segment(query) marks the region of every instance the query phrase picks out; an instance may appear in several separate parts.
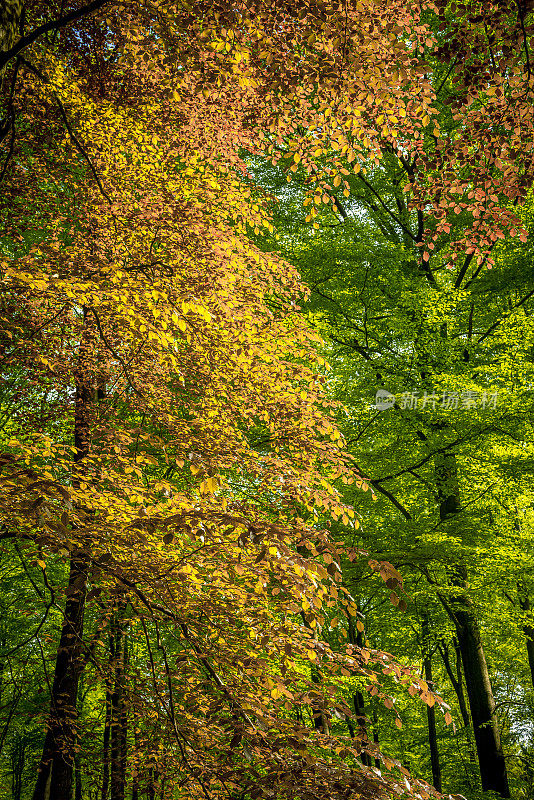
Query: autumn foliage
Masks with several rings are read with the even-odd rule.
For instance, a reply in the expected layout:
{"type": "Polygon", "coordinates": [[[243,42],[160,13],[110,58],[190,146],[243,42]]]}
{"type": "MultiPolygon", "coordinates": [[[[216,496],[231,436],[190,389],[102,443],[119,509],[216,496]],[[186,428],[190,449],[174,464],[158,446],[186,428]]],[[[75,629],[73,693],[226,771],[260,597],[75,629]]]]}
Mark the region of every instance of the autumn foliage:
{"type": "MultiPolygon", "coordinates": [[[[328,399],[326,366],[315,353],[317,338],[298,311],[305,289],[292,266],[252,245],[249,234],[270,229],[269,200],[251,180],[246,158],[262,153],[288,170],[307,172],[309,222],[321,205],[337,205],[349,192],[348,171],[364,180],[368,166],[388,148],[403,158],[416,202],[434,205],[438,226],[417,234],[423,272],[452,210],[473,215],[470,237],[451,248],[451,268],[462,250],[487,264],[495,238],[522,233],[509,201],[520,200],[530,180],[530,149],[517,143],[533,139],[528,107],[532,81],[521,47],[530,33],[518,8],[472,3],[460,14],[435,4],[357,2],[340,4],[312,3],[93,3],[82,11],[70,3],[13,5],[4,40],[2,163],[1,355],[6,402],[13,409],[2,431],[0,528],[6,544],[14,539],[41,572],[42,583],[64,615],[47,731],[35,799],[67,797],[80,740],[88,780],[107,780],[114,799],[123,797],[127,785],[140,792],[161,788],[161,797],[376,797],[391,791],[430,795],[433,789],[409,780],[406,770],[379,752],[360,725],[353,739],[335,731],[336,720],[355,717],[343,696],[344,680],[355,675],[393,708],[380,676],[390,675],[429,704],[437,702],[424,681],[363,641],[346,644],[338,617],[358,612],[341,579],[340,559],[362,557],[330,539],[329,519],[358,525],[338,486],[356,481],[365,490],[334,423],[336,405],[328,399]],[[440,131],[434,119],[439,96],[417,54],[432,51],[457,66],[457,92],[450,104],[454,133],[440,131]],[[96,706],[108,709],[95,728],[108,733],[108,747],[93,740],[91,752],[76,717],[76,694],[82,673],[96,706]],[[71,575],[52,587],[47,572],[65,562],[71,575]],[[320,637],[323,626],[341,630],[337,648],[320,637]],[[359,758],[364,751],[394,771],[380,771],[359,758]],[[481,33],[490,19],[492,41],[481,33]],[[489,119],[492,139],[483,146],[489,119]],[[478,43],[468,56],[465,43],[478,43]]],[[[393,591],[401,592],[402,578],[390,564],[372,563],[393,591]]]]}

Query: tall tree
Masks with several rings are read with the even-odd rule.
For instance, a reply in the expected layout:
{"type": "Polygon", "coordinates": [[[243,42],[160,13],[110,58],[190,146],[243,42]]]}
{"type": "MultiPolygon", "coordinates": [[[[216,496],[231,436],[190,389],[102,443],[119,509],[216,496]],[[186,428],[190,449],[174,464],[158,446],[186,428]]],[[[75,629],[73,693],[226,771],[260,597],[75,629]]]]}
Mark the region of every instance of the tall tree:
{"type": "MultiPolygon", "coordinates": [[[[271,226],[267,214],[237,174],[240,146],[253,147],[245,99],[262,97],[240,68],[223,76],[216,113],[212,98],[199,94],[196,53],[218,60],[211,36],[220,36],[224,20],[214,15],[205,39],[198,30],[200,13],[159,16],[153,7],[90,4],[85,10],[64,8],[47,23],[48,10],[37,4],[26,21],[29,31],[5,54],[7,102],[16,112],[6,143],[3,178],[6,227],[2,281],[3,367],[10,380],[4,401],[15,410],[3,433],[2,512],[3,538],[19,540],[36,555],[46,587],[64,600],[43,750],[33,798],[64,798],[71,794],[76,751],[85,734],[77,713],[81,673],[97,700],[109,687],[107,648],[103,644],[114,598],[131,607],[144,660],[134,706],[149,764],[147,792],[180,787],[192,796],[225,794],[228,786],[266,795],[326,791],[331,797],[411,788],[400,765],[401,776],[372,774],[355,761],[365,744],[363,735],[347,741],[330,735],[330,718],[354,714],[340,692],[338,677],[357,672],[375,684],[384,668],[426,699],[425,683],[385,654],[356,643],[335,653],[316,634],[329,603],[341,602],[351,614],[358,610],[340,585],[339,548],[329,538],[327,518],[354,518],[333,481],[354,482],[357,476],[335,427],[316,350],[317,337],[298,313],[296,298],[304,289],[294,268],[274,256],[266,256],[248,241],[247,231],[271,226]],[[322,708],[321,729],[298,723],[293,709],[322,708]],[[62,558],[68,566],[69,578],[51,587],[48,575],[62,558]],[[18,376],[33,387],[31,394],[19,395],[18,376]],[[187,32],[195,32],[189,63],[187,32]],[[314,509],[325,524],[317,525],[309,515],[314,509]],[[87,16],[106,5],[106,16],[87,16]],[[189,670],[185,687],[181,664],[189,670]]],[[[124,692],[124,654],[114,627],[114,669],[109,715],[110,790],[121,798],[128,780],[124,692]]],[[[229,48],[220,69],[247,62],[244,50],[229,48]]],[[[415,782],[413,790],[427,796],[431,790],[415,782]]]]}

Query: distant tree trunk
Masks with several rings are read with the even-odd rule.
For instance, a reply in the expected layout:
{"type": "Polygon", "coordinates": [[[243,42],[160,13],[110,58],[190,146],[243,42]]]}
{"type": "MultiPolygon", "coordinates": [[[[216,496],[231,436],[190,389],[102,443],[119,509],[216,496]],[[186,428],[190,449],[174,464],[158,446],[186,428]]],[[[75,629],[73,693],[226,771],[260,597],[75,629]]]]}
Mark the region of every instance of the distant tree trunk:
{"type": "MultiPolygon", "coordinates": [[[[322,705],[317,702],[313,702],[311,706],[314,728],[322,733],[329,734],[330,730],[328,718],[322,705]]],[[[321,674],[318,668],[315,664],[311,664],[311,678],[313,682],[319,684],[321,680],[321,674]]]]}
{"type": "MultiPolygon", "coordinates": [[[[134,751],[135,760],[133,761],[132,768],[132,783],[131,800],[139,800],[139,772],[140,766],[138,758],[139,754],[138,745],[138,733],[137,720],[134,713],[132,724],[134,751]]],[[[136,697],[136,684],[135,673],[133,677],[132,697],[136,697]]],[[[132,653],[130,652],[129,658],[131,658],[132,653]]]]}
{"type": "MultiPolygon", "coordinates": [[[[111,713],[111,700],[113,689],[110,675],[106,680],[105,718],[103,736],[102,759],[102,781],[101,800],[107,800],[109,789],[110,749],[111,713]]],[[[113,635],[110,638],[110,662],[114,651],[113,635]]]]}
{"type": "Polygon", "coordinates": [[[12,800],[21,800],[23,784],[22,783],[25,760],[26,743],[23,735],[17,734],[13,743],[10,754],[12,778],[12,800]]]}
{"type": "Polygon", "coordinates": [[[471,721],[463,687],[461,653],[458,641],[455,637],[454,642],[454,646],[456,657],[456,676],[454,673],[449,656],[448,646],[443,642],[437,646],[442,658],[445,668],[457,697],[464,728],[468,739],[469,747],[469,761],[475,762],[476,758],[472,745],[472,730],[471,721]]]}
{"type": "MultiPolygon", "coordinates": [[[[358,723],[360,739],[364,742],[369,741],[368,736],[366,718],[364,697],[361,691],[356,691],[353,696],[353,701],[356,718],[358,723]]],[[[354,624],[354,619],[351,614],[347,614],[348,624],[348,639],[351,644],[355,644],[361,647],[363,646],[363,634],[358,630],[354,624]]],[[[362,752],[360,757],[362,762],[366,766],[372,766],[372,757],[366,752],[362,752]]]]}
{"type": "MultiPolygon", "coordinates": [[[[467,572],[465,566],[457,564],[450,571],[450,583],[456,589],[448,606],[455,625],[461,653],[480,769],[482,789],[486,791],[492,790],[504,797],[510,797],[506,766],[502,749],[490,678],[475,610],[467,592],[467,572]]],[[[436,481],[440,505],[440,521],[449,522],[457,516],[461,509],[457,472],[456,456],[452,453],[442,453],[435,456],[436,481]]]]}
{"type": "Polygon", "coordinates": [[[149,769],[147,788],[147,796],[148,800],[155,800],[155,780],[157,780],[157,772],[152,768],[149,769]]]}
{"type": "Polygon", "coordinates": [[[127,638],[124,631],[123,613],[125,609],[125,605],[122,601],[118,606],[115,618],[114,675],[114,686],[111,698],[111,800],[124,800],[126,784],[127,735],[127,712],[125,698],[125,681],[127,665],[127,638]]]}
{"type": "MultiPolygon", "coordinates": [[[[70,800],[72,792],[73,769],[76,734],[78,684],[85,661],[82,655],[83,629],[88,570],[90,563],[88,552],[82,549],[77,549],[71,553],[67,597],[55,665],[48,722],[33,800],[70,800]]],[[[91,363],[91,352],[92,338],[87,319],[87,309],[84,307],[82,328],[77,366],[74,374],[75,392],[74,444],[76,449],[73,485],[77,486],[83,470],[83,462],[89,453],[91,434],[93,387],[91,363]]]]}
{"type": "MultiPolygon", "coordinates": [[[[431,761],[432,777],[432,782],[437,791],[442,792],[442,787],[441,772],[437,739],[435,706],[426,706],[428,730],[429,745],[431,761]]],[[[430,636],[428,615],[423,614],[422,619],[422,639],[424,655],[423,662],[425,679],[430,688],[433,689],[432,660],[430,650],[430,636]]]]}
{"type": "MultiPolygon", "coordinates": [[[[323,707],[318,702],[311,702],[311,710],[314,728],[326,734],[330,734],[329,721],[323,707]]],[[[313,664],[311,666],[311,678],[314,683],[320,683],[321,677],[321,673],[317,665],[313,664]]],[[[300,612],[305,625],[309,630],[313,632],[314,638],[317,638],[317,630],[313,630],[304,612],[300,612]]]]}
{"type": "MultiPolygon", "coordinates": [[[[376,710],[374,710],[373,715],[373,741],[376,746],[379,747],[378,719],[378,716],[376,710]]],[[[375,758],[375,766],[377,769],[381,769],[381,762],[379,758],[375,758]]]]}
{"type": "Polygon", "coordinates": [[[79,756],[80,755],[76,755],[74,761],[75,792],[74,796],[74,800],[83,800],[82,785],[81,760],[79,756]]]}
{"type": "MultiPolygon", "coordinates": [[[[526,638],[526,647],[532,685],[534,686],[534,626],[528,622],[523,625],[523,632],[526,638]]],[[[531,611],[531,605],[529,596],[524,593],[522,597],[520,594],[519,600],[520,606],[523,611],[531,611]]]]}

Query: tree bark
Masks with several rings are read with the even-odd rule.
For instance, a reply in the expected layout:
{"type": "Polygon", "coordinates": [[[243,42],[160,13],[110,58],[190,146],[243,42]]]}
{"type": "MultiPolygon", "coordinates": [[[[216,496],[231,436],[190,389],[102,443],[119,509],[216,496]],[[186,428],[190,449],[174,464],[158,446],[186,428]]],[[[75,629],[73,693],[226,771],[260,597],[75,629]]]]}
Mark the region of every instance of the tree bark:
{"type": "Polygon", "coordinates": [[[469,754],[469,760],[475,763],[476,757],[473,747],[473,738],[471,720],[463,687],[462,666],[460,647],[457,639],[455,637],[454,642],[454,646],[456,657],[456,676],[454,673],[449,656],[448,647],[444,642],[438,645],[438,649],[442,658],[447,673],[457,697],[461,715],[468,742],[469,754]]]}
{"type": "Polygon", "coordinates": [[[75,785],[74,800],[83,800],[82,778],[81,763],[80,755],[76,755],[74,761],[74,769],[75,785]]]}
{"type": "Polygon", "coordinates": [[[124,603],[119,603],[115,618],[114,677],[114,687],[111,699],[111,800],[124,800],[126,779],[126,762],[127,754],[126,750],[127,738],[127,713],[125,701],[125,679],[127,656],[127,642],[124,630],[122,616],[125,607],[124,603]]]}
{"type": "MultiPolygon", "coordinates": [[[[532,685],[534,686],[534,626],[529,623],[525,623],[523,626],[523,631],[526,638],[526,647],[532,685]]],[[[522,611],[530,611],[531,609],[530,599],[527,594],[522,597],[519,597],[520,606],[522,611]]]]}
{"type": "MultiPolygon", "coordinates": [[[[368,742],[367,721],[365,710],[365,704],[363,695],[361,691],[356,691],[353,696],[353,703],[359,729],[360,739],[364,742],[368,742]]],[[[363,646],[363,636],[361,632],[355,628],[354,620],[351,614],[347,614],[348,624],[348,639],[351,644],[355,644],[361,647],[363,646]]],[[[360,757],[362,762],[365,766],[372,766],[372,759],[368,752],[362,752],[360,757]]]]}
{"type": "MultiPolygon", "coordinates": [[[[111,675],[106,675],[105,719],[104,723],[102,757],[102,781],[101,800],[107,800],[109,789],[110,765],[110,742],[111,720],[111,706],[113,690],[113,684],[111,675]]],[[[109,637],[110,665],[113,661],[115,648],[113,626],[109,637]]]]}
{"type": "Polygon", "coordinates": [[[26,743],[25,739],[21,734],[17,734],[12,747],[10,757],[12,769],[12,800],[21,800],[22,796],[22,790],[23,786],[22,782],[25,763],[26,743]]]}
{"type": "Polygon", "coordinates": [[[157,779],[158,775],[157,771],[152,768],[149,769],[147,788],[146,797],[147,795],[148,800],[155,800],[155,782],[157,779]]]}
{"type": "MultiPolygon", "coordinates": [[[[55,665],[48,722],[33,800],[70,800],[72,791],[74,756],[76,739],[77,701],[79,679],[85,663],[82,653],[84,615],[90,557],[86,549],[75,549],[70,557],[68,586],[66,592],[67,597],[55,665]]],[[[91,348],[91,334],[88,326],[87,309],[84,309],[77,368],[74,375],[75,391],[74,443],[76,451],[72,482],[75,487],[79,486],[79,480],[84,470],[84,463],[90,448],[93,387],[90,352],[91,348]]]]}
{"type": "MultiPolygon", "coordinates": [[[[373,713],[373,741],[376,746],[379,747],[378,719],[376,708],[373,713]]],[[[381,769],[381,762],[379,758],[375,758],[374,760],[376,769],[381,769]]]]}
{"type": "Polygon", "coordinates": [[[448,646],[443,641],[438,647],[442,659],[447,673],[457,697],[464,728],[470,727],[471,723],[463,687],[461,665],[461,656],[457,640],[455,640],[456,660],[456,667],[457,673],[455,676],[449,656],[448,646]]]}
{"type": "MultiPolygon", "coordinates": [[[[449,577],[451,586],[455,587],[450,600],[444,603],[454,622],[461,654],[470,707],[483,791],[493,790],[505,798],[510,797],[506,766],[502,749],[491,683],[475,609],[467,593],[467,571],[464,565],[458,564],[451,568],[449,577]]],[[[451,523],[460,512],[461,508],[457,471],[456,457],[452,452],[435,455],[436,478],[441,523],[451,523]]]]}
{"type": "MultiPolygon", "coordinates": [[[[431,762],[432,778],[432,782],[437,791],[442,792],[442,787],[441,772],[437,739],[435,706],[426,705],[429,745],[431,762]]],[[[422,622],[422,639],[424,655],[423,662],[425,679],[430,688],[433,689],[432,663],[429,642],[430,636],[428,616],[423,613],[422,622]]]]}
{"type": "Polygon", "coordinates": [[[76,731],[78,682],[82,666],[80,657],[85,603],[88,559],[84,552],[78,551],[71,558],[67,600],[61,634],[56,659],[51,698],[51,704],[48,723],[38,775],[33,795],[33,800],[70,800],[71,795],[76,731]]]}

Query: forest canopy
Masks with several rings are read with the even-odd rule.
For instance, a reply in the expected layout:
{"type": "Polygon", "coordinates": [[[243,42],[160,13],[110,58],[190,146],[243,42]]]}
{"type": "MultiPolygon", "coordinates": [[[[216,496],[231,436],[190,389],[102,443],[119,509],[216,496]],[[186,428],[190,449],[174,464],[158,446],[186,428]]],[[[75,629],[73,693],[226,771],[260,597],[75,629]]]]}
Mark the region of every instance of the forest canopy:
{"type": "Polygon", "coordinates": [[[257,800],[386,800],[453,796],[534,799],[534,712],[533,419],[534,344],[532,255],[534,143],[534,21],[530,0],[455,1],[353,0],[146,2],[95,0],[90,3],[3,0],[0,17],[0,800],[257,800]]]}

